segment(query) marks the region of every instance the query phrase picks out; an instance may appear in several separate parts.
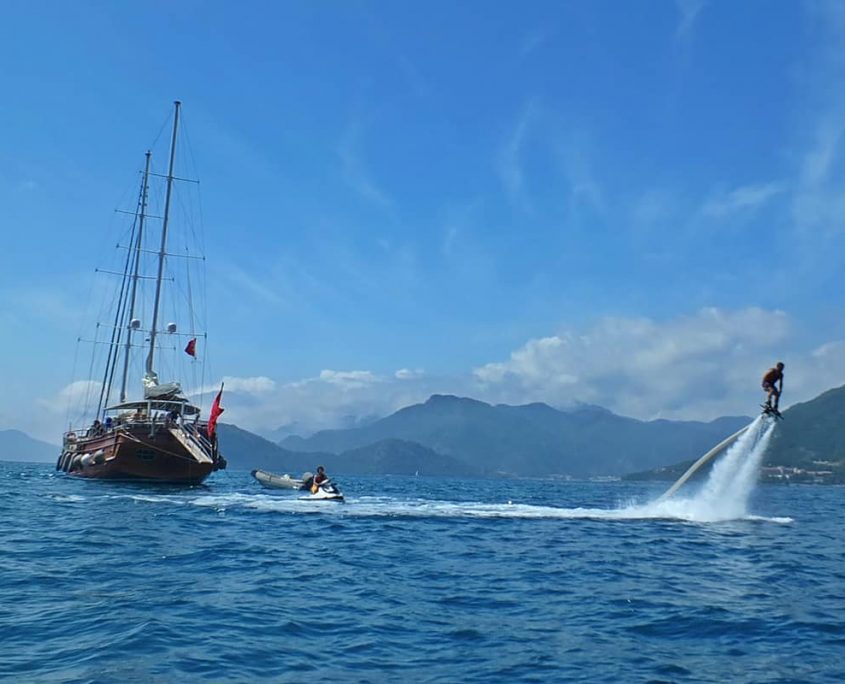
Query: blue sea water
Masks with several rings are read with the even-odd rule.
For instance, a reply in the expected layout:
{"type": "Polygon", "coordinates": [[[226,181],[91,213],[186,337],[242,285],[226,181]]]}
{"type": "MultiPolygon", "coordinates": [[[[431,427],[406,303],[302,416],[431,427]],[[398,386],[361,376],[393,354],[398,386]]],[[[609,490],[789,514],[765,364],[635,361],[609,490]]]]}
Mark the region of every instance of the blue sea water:
{"type": "Polygon", "coordinates": [[[55,472],[51,465],[0,463],[0,679],[30,682],[309,682],[845,682],[845,536],[842,513],[845,488],[816,486],[752,486],[740,513],[715,514],[690,500],[676,509],[653,503],[666,485],[612,482],[338,477],[346,503],[302,501],[299,493],[265,490],[244,471],[216,472],[204,486],[187,488],[80,481],[55,472]]]}

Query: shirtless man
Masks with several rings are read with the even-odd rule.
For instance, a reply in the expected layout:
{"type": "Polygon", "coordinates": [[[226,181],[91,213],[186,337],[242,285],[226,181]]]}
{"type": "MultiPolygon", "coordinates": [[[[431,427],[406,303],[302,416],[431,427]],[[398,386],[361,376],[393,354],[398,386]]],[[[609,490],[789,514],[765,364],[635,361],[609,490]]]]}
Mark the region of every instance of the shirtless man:
{"type": "Polygon", "coordinates": [[[778,409],[779,400],[783,387],[783,371],[784,365],[782,362],[778,362],[775,367],[769,369],[764,375],[762,379],[762,389],[767,392],[766,407],[773,408],[776,412],[778,409]],[[774,402],[772,404],[772,398],[774,398],[774,402]]]}

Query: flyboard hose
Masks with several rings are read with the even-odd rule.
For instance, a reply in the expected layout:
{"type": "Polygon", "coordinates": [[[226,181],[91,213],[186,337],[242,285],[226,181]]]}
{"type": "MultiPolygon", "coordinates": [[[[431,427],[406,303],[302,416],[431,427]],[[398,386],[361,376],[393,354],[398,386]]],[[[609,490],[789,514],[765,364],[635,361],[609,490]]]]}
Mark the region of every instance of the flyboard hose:
{"type": "Polygon", "coordinates": [[[699,469],[740,437],[745,432],[751,427],[752,423],[742,428],[732,435],[728,437],[701,457],[656,501],[660,502],[668,498],[673,494],[699,469]]]}

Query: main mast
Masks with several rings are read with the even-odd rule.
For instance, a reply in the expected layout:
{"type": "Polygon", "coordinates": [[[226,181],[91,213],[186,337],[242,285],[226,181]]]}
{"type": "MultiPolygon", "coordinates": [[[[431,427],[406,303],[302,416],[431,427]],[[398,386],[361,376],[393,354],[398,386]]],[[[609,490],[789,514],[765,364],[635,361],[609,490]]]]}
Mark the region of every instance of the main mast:
{"type": "Polygon", "coordinates": [[[135,255],[132,280],[127,327],[127,334],[121,383],[120,402],[126,402],[126,392],[129,360],[131,347],[132,332],[137,327],[134,314],[141,256],[148,195],[148,185],[151,156],[151,152],[147,150],[143,178],[140,207],[138,218],[138,229],[135,244],[135,255]]]}
{"type": "Polygon", "coordinates": [[[168,172],[166,180],[166,192],[157,277],[152,322],[150,333],[150,345],[146,363],[144,383],[147,387],[158,385],[158,379],[153,367],[153,363],[161,292],[166,252],[166,243],[169,219],[169,213],[174,176],[173,176],[179,117],[181,101],[174,101],[175,111],[170,153],[168,172]]]}

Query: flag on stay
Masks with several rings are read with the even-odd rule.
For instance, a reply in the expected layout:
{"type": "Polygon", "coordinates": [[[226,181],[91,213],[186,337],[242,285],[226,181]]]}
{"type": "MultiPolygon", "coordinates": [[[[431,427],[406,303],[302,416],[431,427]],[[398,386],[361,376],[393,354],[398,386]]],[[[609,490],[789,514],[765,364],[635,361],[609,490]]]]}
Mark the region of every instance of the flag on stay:
{"type": "Polygon", "coordinates": [[[225,410],[220,405],[223,390],[223,386],[221,383],[221,388],[216,397],[211,407],[208,423],[208,436],[210,440],[214,435],[217,421],[219,417],[225,410]]]}
{"type": "Polygon", "coordinates": [[[184,351],[189,355],[196,358],[196,338],[192,338],[188,343],[184,351]]]}

